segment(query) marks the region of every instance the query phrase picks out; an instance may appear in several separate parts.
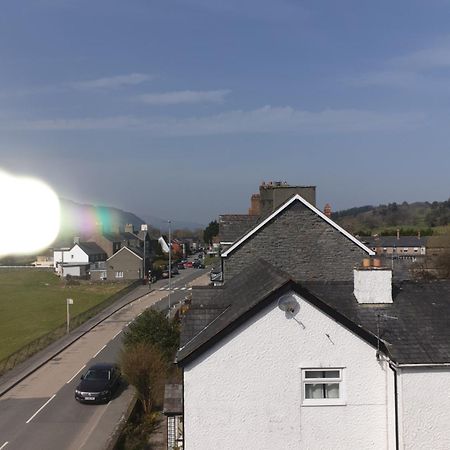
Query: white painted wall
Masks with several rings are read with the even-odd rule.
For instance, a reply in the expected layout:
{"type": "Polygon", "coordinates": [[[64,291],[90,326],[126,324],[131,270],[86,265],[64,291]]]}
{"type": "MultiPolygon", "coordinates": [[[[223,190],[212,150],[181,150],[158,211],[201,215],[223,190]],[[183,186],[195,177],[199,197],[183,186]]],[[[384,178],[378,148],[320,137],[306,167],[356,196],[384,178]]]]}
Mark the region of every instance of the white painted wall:
{"type": "Polygon", "coordinates": [[[300,304],[300,310],[295,318],[289,318],[274,304],[266,308],[186,367],[184,373],[185,440],[186,450],[239,449],[277,450],[298,449],[378,449],[395,448],[394,409],[389,400],[393,384],[393,374],[384,362],[377,361],[375,349],[301,298],[291,294],[300,304]],[[301,368],[313,368],[344,367],[345,406],[302,406],[301,368]]]}
{"type": "Polygon", "coordinates": [[[445,450],[450,449],[450,367],[437,369],[433,368],[401,369],[399,379],[399,393],[401,400],[401,424],[404,449],[422,449],[445,450]]]}
{"type": "Polygon", "coordinates": [[[76,243],[73,248],[69,251],[68,256],[68,260],[64,262],[68,262],[67,263],[89,262],[89,257],[76,243]]]}
{"type": "Polygon", "coordinates": [[[58,263],[59,263],[63,261],[67,263],[68,261],[69,249],[58,249],[53,251],[53,264],[55,269],[57,269],[58,263]]]}

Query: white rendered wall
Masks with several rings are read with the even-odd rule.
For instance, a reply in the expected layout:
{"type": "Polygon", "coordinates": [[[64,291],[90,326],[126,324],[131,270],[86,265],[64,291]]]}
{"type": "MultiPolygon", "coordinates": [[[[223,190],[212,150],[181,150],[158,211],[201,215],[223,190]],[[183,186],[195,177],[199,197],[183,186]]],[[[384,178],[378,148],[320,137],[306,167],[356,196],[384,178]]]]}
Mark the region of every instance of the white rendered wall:
{"type": "MultiPolygon", "coordinates": [[[[89,262],[89,256],[77,245],[75,245],[69,252],[67,261],[63,261],[67,263],[82,262],[89,262]]],[[[65,257],[66,259],[66,255],[64,255],[65,257]]]]}
{"type": "Polygon", "coordinates": [[[401,369],[399,380],[399,395],[401,399],[401,422],[403,441],[403,449],[422,449],[445,450],[450,449],[450,368],[435,369],[429,368],[419,369],[401,369]]]}
{"type": "Polygon", "coordinates": [[[393,384],[392,372],[384,362],[377,361],[375,349],[301,298],[294,296],[300,304],[300,310],[296,317],[288,319],[273,303],[186,367],[184,373],[185,438],[186,450],[239,449],[277,450],[298,449],[324,450],[353,449],[379,449],[395,448],[394,415],[393,406],[389,400],[393,384]],[[346,405],[342,406],[302,406],[301,368],[344,368],[346,405]]]}

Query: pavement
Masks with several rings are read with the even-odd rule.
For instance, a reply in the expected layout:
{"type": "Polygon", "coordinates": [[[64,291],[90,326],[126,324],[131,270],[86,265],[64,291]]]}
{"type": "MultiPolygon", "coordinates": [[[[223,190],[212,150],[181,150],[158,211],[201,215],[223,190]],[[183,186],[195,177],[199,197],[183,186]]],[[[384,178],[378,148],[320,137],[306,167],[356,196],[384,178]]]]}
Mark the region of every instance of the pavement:
{"type": "Polygon", "coordinates": [[[106,308],[97,315],[87,321],[82,325],[51,344],[11,370],[0,377],[0,397],[6,393],[30,375],[66,349],[71,345],[124,306],[140,298],[153,291],[148,285],[140,285],[106,308]]]}

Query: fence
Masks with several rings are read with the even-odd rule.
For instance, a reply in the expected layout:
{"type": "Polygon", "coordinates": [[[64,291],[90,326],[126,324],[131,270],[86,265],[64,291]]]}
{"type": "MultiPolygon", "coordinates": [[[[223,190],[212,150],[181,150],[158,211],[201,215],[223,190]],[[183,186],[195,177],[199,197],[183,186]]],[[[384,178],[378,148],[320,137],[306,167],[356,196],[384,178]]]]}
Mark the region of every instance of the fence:
{"type": "MultiPolygon", "coordinates": [[[[66,324],[62,324],[62,325],[48,333],[32,341],[4,359],[0,361],[0,376],[13,368],[18,364],[24,361],[66,334],[66,324]]],[[[138,280],[109,297],[102,302],[87,310],[71,318],[71,328],[74,329],[78,327],[90,319],[122,297],[131,291],[137,286],[142,284],[142,280],[138,280]]]]}

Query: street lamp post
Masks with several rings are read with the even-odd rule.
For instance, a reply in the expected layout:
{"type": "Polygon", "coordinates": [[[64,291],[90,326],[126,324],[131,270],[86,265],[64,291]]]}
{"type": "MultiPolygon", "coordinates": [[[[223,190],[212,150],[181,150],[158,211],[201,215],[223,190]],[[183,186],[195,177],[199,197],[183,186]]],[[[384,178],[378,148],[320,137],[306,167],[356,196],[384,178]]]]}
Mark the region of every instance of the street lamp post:
{"type": "Polygon", "coordinates": [[[69,333],[70,329],[70,314],[69,305],[73,304],[73,299],[69,298],[68,298],[66,300],[67,315],[66,324],[66,333],[69,333]]]}
{"type": "Polygon", "coordinates": [[[168,220],[169,234],[168,240],[169,252],[169,294],[168,298],[169,310],[169,317],[170,319],[171,301],[171,222],[172,221],[168,220]]]}

